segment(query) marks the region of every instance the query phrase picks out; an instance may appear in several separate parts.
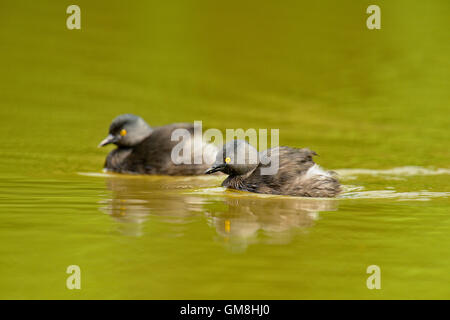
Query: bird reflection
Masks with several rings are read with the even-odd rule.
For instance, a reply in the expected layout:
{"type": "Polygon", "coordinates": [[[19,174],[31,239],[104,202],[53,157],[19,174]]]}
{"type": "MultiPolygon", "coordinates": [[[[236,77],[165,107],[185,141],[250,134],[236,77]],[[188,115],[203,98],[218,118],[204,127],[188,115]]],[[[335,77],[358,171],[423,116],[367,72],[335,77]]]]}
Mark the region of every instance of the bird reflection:
{"type": "Polygon", "coordinates": [[[146,228],[154,218],[155,222],[163,222],[170,229],[163,235],[170,237],[182,237],[187,229],[191,227],[189,223],[195,220],[203,219],[206,214],[208,224],[217,231],[215,239],[232,251],[237,252],[245,251],[248,246],[255,243],[284,244],[289,243],[296,233],[304,232],[316,222],[320,211],[332,211],[337,210],[338,201],[331,199],[315,199],[307,198],[259,196],[237,191],[226,191],[222,188],[213,192],[192,192],[192,190],[211,190],[205,188],[217,185],[217,178],[211,179],[207,178],[151,177],[108,175],[106,179],[106,184],[110,193],[106,199],[102,201],[101,210],[107,213],[117,222],[116,226],[121,234],[129,236],[141,236],[145,233],[151,233],[152,228],[146,228]]]}
{"type": "Polygon", "coordinates": [[[223,210],[209,211],[210,223],[215,228],[220,240],[232,251],[244,251],[250,244],[263,242],[270,244],[285,244],[290,242],[294,234],[298,232],[303,232],[313,225],[318,218],[320,211],[333,211],[337,210],[337,200],[285,197],[278,197],[272,198],[243,196],[239,194],[239,196],[228,195],[223,201],[225,205],[223,210]]]}
{"type": "Polygon", "coordinates": [[[192,178],[159,177],[157,176],[148,177],[136,176],[123,176],[112,174],[106,177],[106,188],[112,192],[105,200],[101,201],[102,206],[100,210],[108,214],[118,223],[117,226],[119,232],[125,235],[132,236],[143,236],[144,221],[154,218],[167,223],[171,224],[171,236],[179,236],[183,235],[184,225],[195,216],[201,215],[204,199],[200,197],[183,194],[179,189],[190,189],[194,186],[202,186],[212,179],[192,178]]]}

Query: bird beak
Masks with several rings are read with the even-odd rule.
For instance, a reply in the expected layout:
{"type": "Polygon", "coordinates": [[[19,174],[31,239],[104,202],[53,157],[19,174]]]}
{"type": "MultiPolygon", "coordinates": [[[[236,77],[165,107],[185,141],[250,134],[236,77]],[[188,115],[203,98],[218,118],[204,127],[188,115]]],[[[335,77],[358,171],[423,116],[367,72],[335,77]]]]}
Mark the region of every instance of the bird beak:
{"type": "Polygon", "coordinates": [[[216,164],[214,165],[210,168],[205,171],[205,174],[211,174],[216,172],[221,171],[225,168],[225,164],[216,164]]]}
{"type": "Polygon", "coordinates": [[[109,144],[114,143],[117,141],[117,138],[111,134],[110,134],[103,140],[102,140],[98,146],[98,148],[105,146],[109,144]]]}

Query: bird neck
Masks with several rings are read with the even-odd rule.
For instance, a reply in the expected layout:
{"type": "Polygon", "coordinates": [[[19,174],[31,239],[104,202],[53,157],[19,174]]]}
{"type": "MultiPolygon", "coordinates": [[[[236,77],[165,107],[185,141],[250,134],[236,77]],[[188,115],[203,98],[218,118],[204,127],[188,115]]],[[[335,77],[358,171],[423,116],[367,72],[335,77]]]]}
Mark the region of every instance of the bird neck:
{"type": "Polygon", "coordinates": [[[245,189],[245,181],[249,176],[253,174],[258,167],[258,166],[251,170],[246,173],[241,175],[235,174],[231,174],[226,178],[222,184],[222,186],[231,188],[241,190],[245,189]]]}

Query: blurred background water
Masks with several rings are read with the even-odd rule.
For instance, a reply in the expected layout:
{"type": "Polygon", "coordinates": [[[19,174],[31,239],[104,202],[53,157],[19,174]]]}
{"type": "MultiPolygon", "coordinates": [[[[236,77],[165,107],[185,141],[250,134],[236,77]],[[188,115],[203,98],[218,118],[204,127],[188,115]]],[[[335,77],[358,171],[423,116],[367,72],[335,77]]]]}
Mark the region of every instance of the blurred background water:
{"type": "Polygon", "coordinates": [[[300,1],[165,1],[75,1],[81,8],[82,30],[66,29],[66,8],[72,1],[4,1],[0,5],[0,136],[0,298],[67,298],[207,299],[450,298],[450,277],[449,158],[450,44],[448,40],[450,5],[449,1],[322,1],[315,3],[300,1]],[[327,200],[261,196],[225,190],[219,187],[222,177],[146,177],[103,174],[101,169],[108,150],[96,148],[116,114],[136,113],[155,126],[173,122],[202,120],[204,126],[219,128],[280,128],[280,144],[314,149],[320,156],[316,162],[339,173],[346,192],[337,199],[327,200]],[[366,7],[372,3],[381,6],[382,30],[371,31],[366,28],[366,7]],[[82,274],[82,290],[66,289],[66,267],[79,264],[82,274]],[[366,289],[366,267],[378,264],[382,275],[382,290],[366,289]]]}

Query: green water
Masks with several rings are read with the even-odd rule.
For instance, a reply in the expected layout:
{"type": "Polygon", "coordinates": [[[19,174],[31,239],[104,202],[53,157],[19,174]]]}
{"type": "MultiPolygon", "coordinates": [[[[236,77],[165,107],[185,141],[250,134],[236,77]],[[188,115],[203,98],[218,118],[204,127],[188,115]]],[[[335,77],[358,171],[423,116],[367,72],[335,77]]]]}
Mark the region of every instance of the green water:
{"type": "Polygon", "coordinates": [[[3,1],[0,6],[0,153],[0,298],[58,298],[71,299],[94,298],[289,299],[372,298],[450,298],[450,186],[448,182],[450,171],[450,43],[448,38],[450,5],[449,1],[375,1],[382,9],[382,30],[369,31],[365,25],[367,1],[321,1],[314,4],[301,1],[229,1],[225,2],[205,1],[75,1],[81,7],[82,29],[69,31],[65,25],[68,1],[3,1]],[[106,134],[110,119],[123,112],[139,114],[153,126],[182,121],[202,120],[204,126],[218,128],[280,128],[280,144],[310,148],[321,155],[315,160],[324,167],[338,171],[346,191],[337,199],[325,200],[260,196],[220,189],[221,177],[186,178],[123,176],[102,173],[102,165],[109,148],[97,149],[96,145],[106,134]],[[66,267],[77,264],[81,269],[81,290],[66,289],[66,267]],[[366,285],[368,265],[379,265],[381,272],[381,290],[369,290],[366,285]]]}

